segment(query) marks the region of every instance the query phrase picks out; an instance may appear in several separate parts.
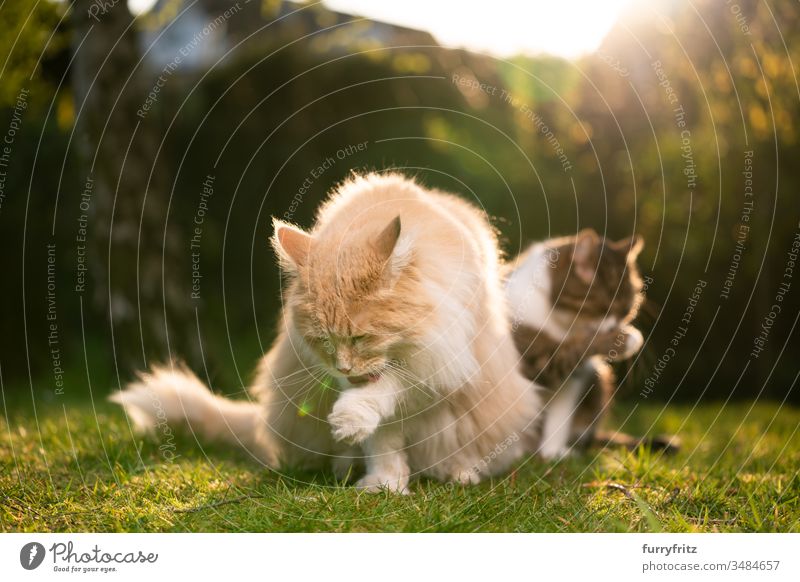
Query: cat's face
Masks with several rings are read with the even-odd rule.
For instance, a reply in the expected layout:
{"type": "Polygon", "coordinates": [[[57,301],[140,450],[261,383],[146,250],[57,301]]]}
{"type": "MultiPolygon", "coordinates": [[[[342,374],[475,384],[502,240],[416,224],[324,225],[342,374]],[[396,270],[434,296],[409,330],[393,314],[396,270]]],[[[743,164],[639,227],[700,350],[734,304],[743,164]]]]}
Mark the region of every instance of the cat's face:
{"type": "Polygon", "coordinates": [[[552,273],[551,300],[555,308],[580,320],[595,322],[603,321],[610,327],[634,319],[642,299],[642,281],[635,261],[644,244],[640,236],[615,242],[599,236],[594,230],[586,229],[574,236],[560,241],[552,247],[554,266],[552,273]]]}
{"type": "Polygon", "coordinates": [[[272,241],[284,269],[293,278],[286,297],[293,324],[307,345],[334,376],[346,378],[351,384],[358,385],[374,381],[398,362],[415,339],[414,322],[419,320],[425,308],[421,302],[409,249],[397,249],[401,226],[398,217],[388,225],[380,224],[374,233],[324,233],[308,234],[293,227],[276,221],[276,233],[272,241]]]}

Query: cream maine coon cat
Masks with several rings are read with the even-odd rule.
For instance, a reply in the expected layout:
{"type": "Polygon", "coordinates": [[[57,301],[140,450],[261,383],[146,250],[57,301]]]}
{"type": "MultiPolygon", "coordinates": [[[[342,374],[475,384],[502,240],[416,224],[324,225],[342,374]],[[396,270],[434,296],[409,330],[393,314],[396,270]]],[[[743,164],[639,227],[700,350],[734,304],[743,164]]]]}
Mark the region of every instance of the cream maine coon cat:
{"type": "Polygon", "coordinates": [[[138,428],[153,430],[162,417],[171,423],[185,421],[200,435],[244,445],[271,467],[321,468],[330,463],[340,475],[363,453],[367,472],[356,485],[369,490],[386,489],[406,493],[410,477],[421,475],[463,483],[476,483],[484,476],[504,470],[525,452],[523,434],[536,419],[540,404],[535,385],[521,375],[505,307],[496,239],[482,211],[451,194],[428,190],[399,175],[368,174],[342,183],[319,211],[316,223],[309,233],[277,220],[272,242],[288,280],[278,338],[261,362],[250,391],[256,402],[233,401],[214,395],[187,369],[160,367],[111,397],[124,407],[138,428]]]}

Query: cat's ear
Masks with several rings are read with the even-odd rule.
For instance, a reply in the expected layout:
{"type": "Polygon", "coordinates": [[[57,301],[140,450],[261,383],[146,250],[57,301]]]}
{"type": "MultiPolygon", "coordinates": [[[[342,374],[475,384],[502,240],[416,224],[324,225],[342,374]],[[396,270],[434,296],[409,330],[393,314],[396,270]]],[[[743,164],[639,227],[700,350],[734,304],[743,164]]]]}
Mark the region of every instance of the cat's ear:
{"type": "Polygon", "coordinates": [[[407,266],[411,258],[411,250],[408,244],[410,240],[407,236],[403,239],[400,238],[401,230],[401,223],[400,216],[397,216],[389,223],[373,241],[373,247],[379,259],[384,265],[384,274],[390,284],[394,282],[405,266],[407,266]]]}
{"type": "Polygon", "coordinates": [[[573,267],[575,272],[582,281],[588,284],[591,283],[595,276],[597,264],[597,250],[599,242],[599,236],[593,229],[589,228],[580,231],[576,236],[575,246],[573,252],[573,267]]]}
{"type": "Polygon", "coordinates": [[[295,271],[307,262],[309,253],[311,248],[312,238],[309,234],[296,227],[273,217],[274,234],[271,238],[271,242],[280,262],[282,269],[289,271],[295,271]]]}
{"type": "Polygon", "coordinates": [[[625,238],[611,244],[612,248],[620,252],[629,259],[635,261],[643,248],[644,244],[643,238],[639,235],[635,235],[630,238],[625,238]]]}
{"type": "Polygon", "coordinates": [[[385,261],[390,258],[395,248],[401,232],[401,223],[400,216],[396,216],[381,232],[374,241],[373,245],[380,261],[385,261]]]}

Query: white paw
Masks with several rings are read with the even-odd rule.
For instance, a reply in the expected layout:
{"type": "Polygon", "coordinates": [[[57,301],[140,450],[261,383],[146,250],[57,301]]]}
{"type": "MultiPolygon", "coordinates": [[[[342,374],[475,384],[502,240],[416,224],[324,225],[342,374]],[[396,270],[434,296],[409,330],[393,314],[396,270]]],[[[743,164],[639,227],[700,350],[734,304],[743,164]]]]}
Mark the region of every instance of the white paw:
{"type": "Polygon", "coordinates": [[[377,493],[383,491],[387,491],[404,495],[409,495],[408,484],[408,475],[393,475],[376,473],[366,475],[357,481],[356,488],[370,493],[377,493]]]}
{"type": "Polygon", "coordinates": [[[464,469],[456,472],[451,478],[452,482],[462,485],[475,485],[479,483],[481,479],[481,477],[478,471],[474,469],[464,469]]]}
{"type": "Polygon", "coordinates": [[[380,422],[380,416],[376,410],[368,405],[356,394],[349,392],[344,392],[334,405],[331,413],[328,417],[328,421],[331,425],[334,440],[355,444],[360,443],[373,434],[380,422]]]}
{"type": "Polygon", "coordinates": [[[642,347],[644,343],[644,339],[642,333],[637,329],[631,326],[626,326],[625,331],[627,335],[625,346],[625,350],[622,355],[625,359],[633,357],[642,347]]]}
{"type": "Polygon", "coordinates": [[[546,442],[538,451],[539,455],[546,461],[557,461],[565,458],[569,456],[571,452],[571,449],[565,445],[553,445],[546,442]]]}

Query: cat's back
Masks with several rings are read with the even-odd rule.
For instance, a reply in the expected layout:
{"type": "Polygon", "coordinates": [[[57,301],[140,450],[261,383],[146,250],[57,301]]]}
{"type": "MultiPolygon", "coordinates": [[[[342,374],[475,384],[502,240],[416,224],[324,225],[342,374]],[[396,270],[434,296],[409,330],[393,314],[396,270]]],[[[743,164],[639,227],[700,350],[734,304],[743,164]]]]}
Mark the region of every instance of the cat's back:
{"type": "Polygon", "coordinates": [[[317,219],[317,230],[328,231],[337,231],[361,229],[374,223],[380,225],[398,216],[410,215],[416,208],[425,206],[425,191],[413,181],[398,174],[374,174],[358,175],[347,180],[338,186],[330,197],[319,209],[317,219]]]}
{"type": "Polygon", "coordinates": [[[438,256],[462,257],[468,255],[476,257],[485,255],[487,241],[491,247],[494,242],[493,232],[482,212],[468,202],[446,192],[426,189],[410,179],[398,174],[369,174],[362,176],[357,176],[343,183],[320,209],[315,230],[324,236],[335,237],[350,236],[359,233],[367,237],[377,232],[397,216],[401,218],[403,238],[410,237],[420,250],[428,246],[435,250],[438,256]]]}

